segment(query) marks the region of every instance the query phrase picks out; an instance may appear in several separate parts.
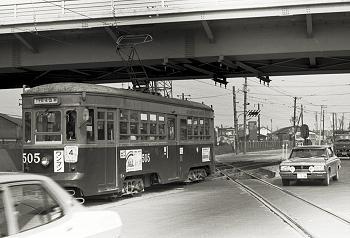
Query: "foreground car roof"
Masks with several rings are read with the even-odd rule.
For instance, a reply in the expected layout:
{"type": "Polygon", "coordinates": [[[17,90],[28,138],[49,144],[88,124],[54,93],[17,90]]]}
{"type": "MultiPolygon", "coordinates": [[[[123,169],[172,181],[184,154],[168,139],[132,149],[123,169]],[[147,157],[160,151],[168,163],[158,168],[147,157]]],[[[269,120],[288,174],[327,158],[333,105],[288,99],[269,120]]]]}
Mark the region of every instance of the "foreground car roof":
{"type": "Polygon", "coordinates": [[[21,181],[37,180],[46,181],[50,180],[50,179],[44,176],[40,175],[31,174],[16,172],[0,172],[0,185],[1,183],[5,183],[21,181]]]}

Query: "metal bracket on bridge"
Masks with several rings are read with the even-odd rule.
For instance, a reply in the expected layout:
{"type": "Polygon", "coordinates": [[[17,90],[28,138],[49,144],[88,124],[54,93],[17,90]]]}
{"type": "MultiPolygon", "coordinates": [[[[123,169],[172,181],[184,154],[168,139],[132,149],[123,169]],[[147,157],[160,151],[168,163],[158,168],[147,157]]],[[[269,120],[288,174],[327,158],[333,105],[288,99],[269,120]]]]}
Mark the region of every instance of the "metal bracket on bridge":
{"type": "Polygon", "coordinates": [[[151,35],[147,34],[141,34],[139,35],[123,35],[119,37],[118,38],[116,42],[117,45],[120,46],[134,46],[139,44],[148,43],[152,41],[153,41],[153,39],[151,35]]]}

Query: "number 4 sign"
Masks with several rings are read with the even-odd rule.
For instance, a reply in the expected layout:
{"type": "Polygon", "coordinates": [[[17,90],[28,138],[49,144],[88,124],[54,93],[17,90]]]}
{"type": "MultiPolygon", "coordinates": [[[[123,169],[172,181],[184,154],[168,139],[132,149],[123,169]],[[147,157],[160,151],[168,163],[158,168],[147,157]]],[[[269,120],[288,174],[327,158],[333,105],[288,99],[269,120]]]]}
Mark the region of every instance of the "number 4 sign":
{"type": "Polygon", "coordinates": [[[65,162],[72,163],[76,163],[78,160],[78,146],[65,146],[64,149],[64,158],[65,162]]]}

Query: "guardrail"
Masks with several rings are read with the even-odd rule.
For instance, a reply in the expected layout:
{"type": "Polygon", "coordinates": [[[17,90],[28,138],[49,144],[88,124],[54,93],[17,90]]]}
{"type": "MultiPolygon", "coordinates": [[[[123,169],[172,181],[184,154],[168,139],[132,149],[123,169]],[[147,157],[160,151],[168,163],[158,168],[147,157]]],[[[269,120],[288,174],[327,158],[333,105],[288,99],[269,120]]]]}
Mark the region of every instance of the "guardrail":
{"type": "Polygon", "coordinates": [[[80,28],[100,27],[110,23],[108,20],[115,21],[116,24],[121,24],[121,18],[134,17],[142,16],[143,23],[139,22],[138,24],[144,24],[152,18],[152,22],[155,23],[163,17],[169,17],[173,14],[181,14],[183,19],[176,17],[172,20],[166,20],[175,22],[180,21],[206,20],[236,18],[264,17],[271,16],[281,16],[322,13],[327,12],[345,12],[349,10],[350,5],[343,1],[337,0],[330,0],[326,1],[318,0],[286,0],[282,1],[270,0],[199,0],[195,1],[191,0],[13,0],[0,2],[0,28],[6,26],[12,26],[12,31],[15,32],[21,31],[13,25],[31,24],[34,30],[40,30],[39,23],[50,23],[45,30],[59,26],[53,27],[52,23],[66,21],[78,21],[95,20],[102,24],[88,24],[88,22],[81,22],[80,28]],[[220,12],[225,15],[219,16],[209,16],[211,12],[220,12]],[[197,14],[197,18],[193,18],[189,13],[197,14]]]}

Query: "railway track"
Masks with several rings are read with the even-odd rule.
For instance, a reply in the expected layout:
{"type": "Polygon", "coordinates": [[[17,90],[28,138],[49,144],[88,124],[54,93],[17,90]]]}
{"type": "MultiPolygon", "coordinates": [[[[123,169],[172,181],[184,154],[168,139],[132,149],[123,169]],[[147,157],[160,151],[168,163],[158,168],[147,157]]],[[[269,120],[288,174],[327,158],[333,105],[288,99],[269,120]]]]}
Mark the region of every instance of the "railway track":
{"type": "Polygon", "coordinates": [[[251,170],[258,169],[262,167],[277,165],[281,162],[277,160],[265,161],[260,161],[252,160],[250,161],[244,161],[232,162],[228,163],[216,162],[215,165],[216,168],[221,170],[225,168],[230,169],[243,169],[246,171],[251,170]]]}
{"type": "MultiPolygon", "coordinates": [[[[218,163],[217,171],[231,182],[237,184],[260,202],[267,208],[295,230],[303,237],[315,238],[332,237],[349,237],[350,231],[350,220],[335,213],[319,206],[289,191],[264,180],[242,168],[248,168],[243,165],[236,167],[231,164],[225,163],[218,163]],[[244,179],[239,179],[234,172],[245,173],[244,179]],[[248,175],[251,179],[245,179],[248,175]]],[[[255,167],[260,165],[256,164],[255,167]]]]}

